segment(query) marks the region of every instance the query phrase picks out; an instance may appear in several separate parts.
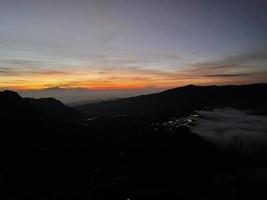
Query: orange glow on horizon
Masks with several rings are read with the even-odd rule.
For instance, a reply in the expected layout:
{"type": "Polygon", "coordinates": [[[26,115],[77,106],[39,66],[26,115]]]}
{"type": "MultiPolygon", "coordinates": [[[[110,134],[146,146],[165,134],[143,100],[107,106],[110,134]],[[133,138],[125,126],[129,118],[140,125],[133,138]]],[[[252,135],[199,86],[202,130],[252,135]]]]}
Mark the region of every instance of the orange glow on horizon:
{"type": "Polygon", "coordinates": [[[266,82],[267,73],[260,73],[250,74],[243,76],[222,77],[218,76],[209,76],[201,75],[189,72],[173,72],[151,71],[115,71],[105,74],[100,74],[96,72],[88,72],[57,74],[44,73],[36,75],[14,76],[8,76],[1,79],[0,84],[0,88],[20,90],[36,90],[56,87],[69,89],[80,88],[95,90],[139,89],[148,88],[169,88],[182,86],[191,84],[200,85],[206,85],[215,84],[219,85],[226,84],[239,84],[251,82],[266,82]]]}

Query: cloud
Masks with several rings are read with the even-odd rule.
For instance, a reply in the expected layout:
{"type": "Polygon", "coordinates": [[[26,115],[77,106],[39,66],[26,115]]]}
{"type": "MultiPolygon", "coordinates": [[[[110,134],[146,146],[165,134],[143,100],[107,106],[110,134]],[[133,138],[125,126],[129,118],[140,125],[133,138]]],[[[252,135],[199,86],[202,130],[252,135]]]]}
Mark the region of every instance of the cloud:
{"type": "Polygon", "coordinates": [[[257,68],[259,63],[263,63],[265,64],[267,60],[267,50],[260,50],[262,51],[257,51],[241,54],[230,56],[220,60],[214,61],[195,63],[191,66],[191,71],[194,72],[194,71],[199,73],[204,72],[202,73],[225,72],[233,70],[241,70],[245,68],[247,69],[251,68],[251,71],[255,70],[255,68],[257,68]]]}
{"type": "Polygon", "coordinates": [[[267,50],[258,50],[256,51],[247,53],[231,56],[223,60],[223,62],[238,63],[242,64],[243,63],[254,61],[267,61],[267,50]]]}
{"type": "Polygon", "coordinates": [[[54,60],[52,61],[37,59],[26,59],[8,58],[1,58],[0,61],[0,65],[4,66],[19,67],[33,67],[48,66],[53,65],[58,66],[56,65],[61,65],[63,64],[59,61],[54,60]]]}
{"type": "Polygon", "coordinates": [[[72,75],[77,73],[65,70],[59,70],[41,69],[20,69],[8,67],[0,67],[0,77],[1,75],[8,76],[17,76],[15,77],[22,76],[28,76],[32,75],[39,76],[49,76],[66,75],[72,75]]]}
{"type": "Polygon", "coordinates": [[[236,74],[218,74],[204,75],[207,77],[221,77],[219,78],[225,77],[223,78],[232,77],[239,77],[251,75],[248,73],[238,73],[236,74]]]}
{"type": "MultiPolygon", "coordinates": [[[[162,67],[146,65],[147,60],[140,60],[121,56],[113,57],[103,54],[96,54],[95,60],[90,63],[72,66],[59,66],[63,63],[50,61],[19,59],[0,59],[0,77],[10,81],[24,78],[25,81],[22,86],[16,83],[9,85],[0,82],[0,87],[14,86],[14,88],[43,88],[56,86],[68,88],[73,88],[78,87],[99,89],[138,88],[152,87],[163,88],[169,88],[191,84],[205,85],[214,84],[237,84],[261,82],[267,82],[267,69],[263,67],[262,63],[265,63],[266,55],[264,51],[260,51],[247,54],[234,55],[217,61],[211,61],[191,64],[191,63],[185,64],[184,69],[176,68],[162,67]]],[[[174,57],[178,59],[176,55],[167,54],[166,56],[174,57]]]]}
{"type": "MultiPolygon", "coordinates": [[[[123,57],[119,57],[113,58],[103,55],[99,55],[98,60],[100,62],[99,64],[89,66],[89,70],[97,72],[98,74],[105,75],[116,74],[116,77],[121,77],[125,74],[129,75],[130,74],[140,77],[148,77],[150,81],[152,77],[154,79],[179,80],[183,80],[215,78],[229,78],[227,79],[236,78],[245,78],[251,76],[249,75],[255,76],[255,74],[267,72],[266,68],[262,67],[263,63],[267,60],[267,51],[261,50],[263,51],[258,51],[247,53],[230,56],[220,60],[202,62],[198,63],[189,64],[185,64],[183,71],[177,67],[176,69],[162,66],[161,68],[155,67],[147,67],[145,60],[128,59],[123,57]],[[101,63],[105,65],[104,66],[100,64],[101,63]]],[[[166,57],[172,59],[180,60],[184,59],[178,55],[174,54],[166,53],[167,54],[158,54],[159,57],[166,57]]]]}
{"type": "Polygon", "coordinates": [[[258,51],[230,56],[220,60],[211,61],[196,63],[189,65],[187,69],[180,71],[180,75],[182,74],[189,77],[208,78],[213,78],[213,79],[217,78],[217,80],[224,82],[236,82],[236,83],[244,81],[251,81],[253,78],[253,82],[257,81],[257,75],[260,82],[267,82],[267,77],[263,78],[262,74],[267,74],[267,68],[266,64],[267,58],[267,50],[261,50],[263,51],[258,51]]]}
{"type": "Polygon", "coordinates": [[[72,72],[64,70],[65,71],[61,70],[39,70],[41,71],[33,72],[33,71],[29,73],[31,73],[39,75],[45,75],[49,76],[60,75],[73,75],[78,73],[76,72],[72,72]]]}
{"type": "Polygon", "coordinates": [[[242,143],[243,147],[241,152],[247,155],[266,152],[267,155],[267,147],[266,149],[267,137],[266,133],[267,131],[267,116],[255,115],[250,113],[254,112],[235,110],[237,109],[224,108],[226,109],[216,109],[212,111],[198,111],[200,118],[198,118],[193,126],[191,126],[191,130],[197,134],[201,136],[210,142],[214,144],[222,150],[227,152],[232,151],[237,147],[238,142],[242,143]]]}
{"type": "Polygon", "coordinates": [[[185,60],[185,58],[177,54],[171,53],[157,53],[159,54],[155,54],[164,58],[165,58],[173,60],[179,60],[177,61],[184,60],[185,60]]]}

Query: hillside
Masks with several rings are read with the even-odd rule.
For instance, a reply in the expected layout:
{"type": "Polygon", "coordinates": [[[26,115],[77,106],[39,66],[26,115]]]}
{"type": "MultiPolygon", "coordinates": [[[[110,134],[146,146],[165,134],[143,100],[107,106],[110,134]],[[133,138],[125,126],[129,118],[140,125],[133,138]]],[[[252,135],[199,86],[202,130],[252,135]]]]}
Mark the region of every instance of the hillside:
{"type": "Polygon", "coordinates": [[[30,98],[23,98],[32,105],[39,109],[43,112],[50,118],[56,120],[60,120],[64,122],[73,123],[81,123],[84,116],[83,114],[67,106],[60,101],[56,99],[49,97],[51,98],[42,98],[38,99],[30,98]]]}
{"type": "Polygon", "coordinates": [[[92,117],[99,116],[122,115],[129,115],[136,116],[145,115],[156,116],[154,115],[163,116],[181,116],[198,109],[224,107],[232,107],[242,109],[254,109],[266,114],[267,109],[267,84],[251,84],[253,85],[227,86],[199,86],[189,85],[184,87],[176,88],[159,93],[115,100],[83,105],[75,107],[76,110],[83,112],[92,117]]]}

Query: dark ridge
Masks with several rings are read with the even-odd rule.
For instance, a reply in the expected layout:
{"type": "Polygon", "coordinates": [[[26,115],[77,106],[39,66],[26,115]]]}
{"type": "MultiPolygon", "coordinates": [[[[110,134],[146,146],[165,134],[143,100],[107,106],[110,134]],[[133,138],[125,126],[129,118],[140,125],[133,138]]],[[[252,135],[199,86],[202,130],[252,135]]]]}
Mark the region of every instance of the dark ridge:
{"type": "MultiPolygon", "coordinates": [[[[266,84],[245,86],[189,86],[177,88],[160,93],[91,104],[88,111],[90,116],[94,111],[96,115],[129,114],[129,117],[101,117],[87,121],[80,126],[66,123],[54,123],[60,121],[65,117],[69,118],[74,111],[55,99],[51,98],[35,99],[24,99],[12,92],[0,92],[0,119],[1,123],[0,146],[1,163],[0,168],[0,199],[88,199],[97,200],[116,199],[120,200],[131,199],[208,199],[238,199],[235,194],[240,191],[240,176],[239,169],[254,169],[250,167],[267,166],[265,158],[257,163],[241,163],[235,154],[228,156],[220,152],[213,146],[199,136],[191,132],[189,128],[185,126],[174,127],[170,129],[155,119],[159,116],[179,116],[198,108],[225,106],[230,106],[244,108],[266,108],[266,84]],[[148,115],[154,120],[146,120],[148,115]]],[[[266,199],[266,180],[260,177],[258,182],[250,182],[244,179],[244,185],[248,184],[248,190],[242,187],[242,199],[252,199],[257,195],[255,199],[266,199]],[[265,198],[256,198],[263,194],[265,198]]],[[[168,118],[164,118],[164,122],[169,121],[168,118]]]]}
{"type": "Polygon", "coordinates": [[[11,91],[7,90],[0,93],[0,118],[4,121],[8,121],[7,125],[8,124],[15,124],[23,126],[32,125],[33,128],[35,124],[36,125],[42,125],[40,124],[51,123],[47,121],[63,122],[72,123],[78,124],[77,123],[81,124],[83,119],[84,115],[76,111],[71,108],[66,106],[61,102],[53,98],[43,98],[39,99],[27,98],[22,98],[18,93],[11,91]]]}
{"type": "Polygon", "coordinates": [[[34,117],[37,116],[41,117],[43,114],[41,110],[37,109],[29,103],[26,101],[19,95],[15,92],[6,90],[8,91],[6,91],[0,92],[0,109],[1,111],[0,116],[9,120],[14,120],[19,119],[23,122],[33,120],[38,120],[38,117],[34,117]]]}
{"type": "Polygon", "coordinates": [[[176,116],[187,114],[197,109],[224,107],[231,107],[243,109],[253,109],[260,110],[265,112],[267,107],[267,84],[253,84],[249,85],[237,85],[217,86],[213,85],[209,86],[200,86],[188,85],[188,86],[171,89],[160,93],[120,99],[112,101],[108,101],[74,107],[79,111],[83,112],[90,116],[126,115],[134,115],[136,116],[141,115],[176,116]]]}
{"type": "Polygon", "coordinates": [[[5,98],[7,100],[12,100],[10,101],[14,100],[18,100],[21,99],[21,96],[15,92],[14,91],[6,90],[2,92],[0,90],[0,98],[5,98]]]}
{"type": "Polygon", "coordinates": [[[82,123],[84,116],[83,114],[67,106],[60,101],[54,98],[50,97],[48,98],[42,98],[38,99],[30,98],[25,98],[25,100],[34,106],[41,110],[50,118],[63,121],[63,122],[72,123],[82,123]]]}

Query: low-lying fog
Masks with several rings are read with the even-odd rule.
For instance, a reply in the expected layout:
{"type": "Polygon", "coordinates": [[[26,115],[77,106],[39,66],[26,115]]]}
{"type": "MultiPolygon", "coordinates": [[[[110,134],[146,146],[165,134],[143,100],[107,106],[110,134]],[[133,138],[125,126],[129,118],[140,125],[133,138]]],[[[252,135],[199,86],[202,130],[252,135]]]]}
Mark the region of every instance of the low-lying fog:
{"type": "Polygon", "coordinates": [[[257,115],[250,111],[244,111],[228,108],[223,109],[216,109],[212,111],[198,111],[199,116],[194,123],[190,127],[191,131],[201,136],[224,151],[231,151],[235,148],[240,148],[241,145],[241,155],[262,154],[267,154],[267,116],[257,115]]]}

